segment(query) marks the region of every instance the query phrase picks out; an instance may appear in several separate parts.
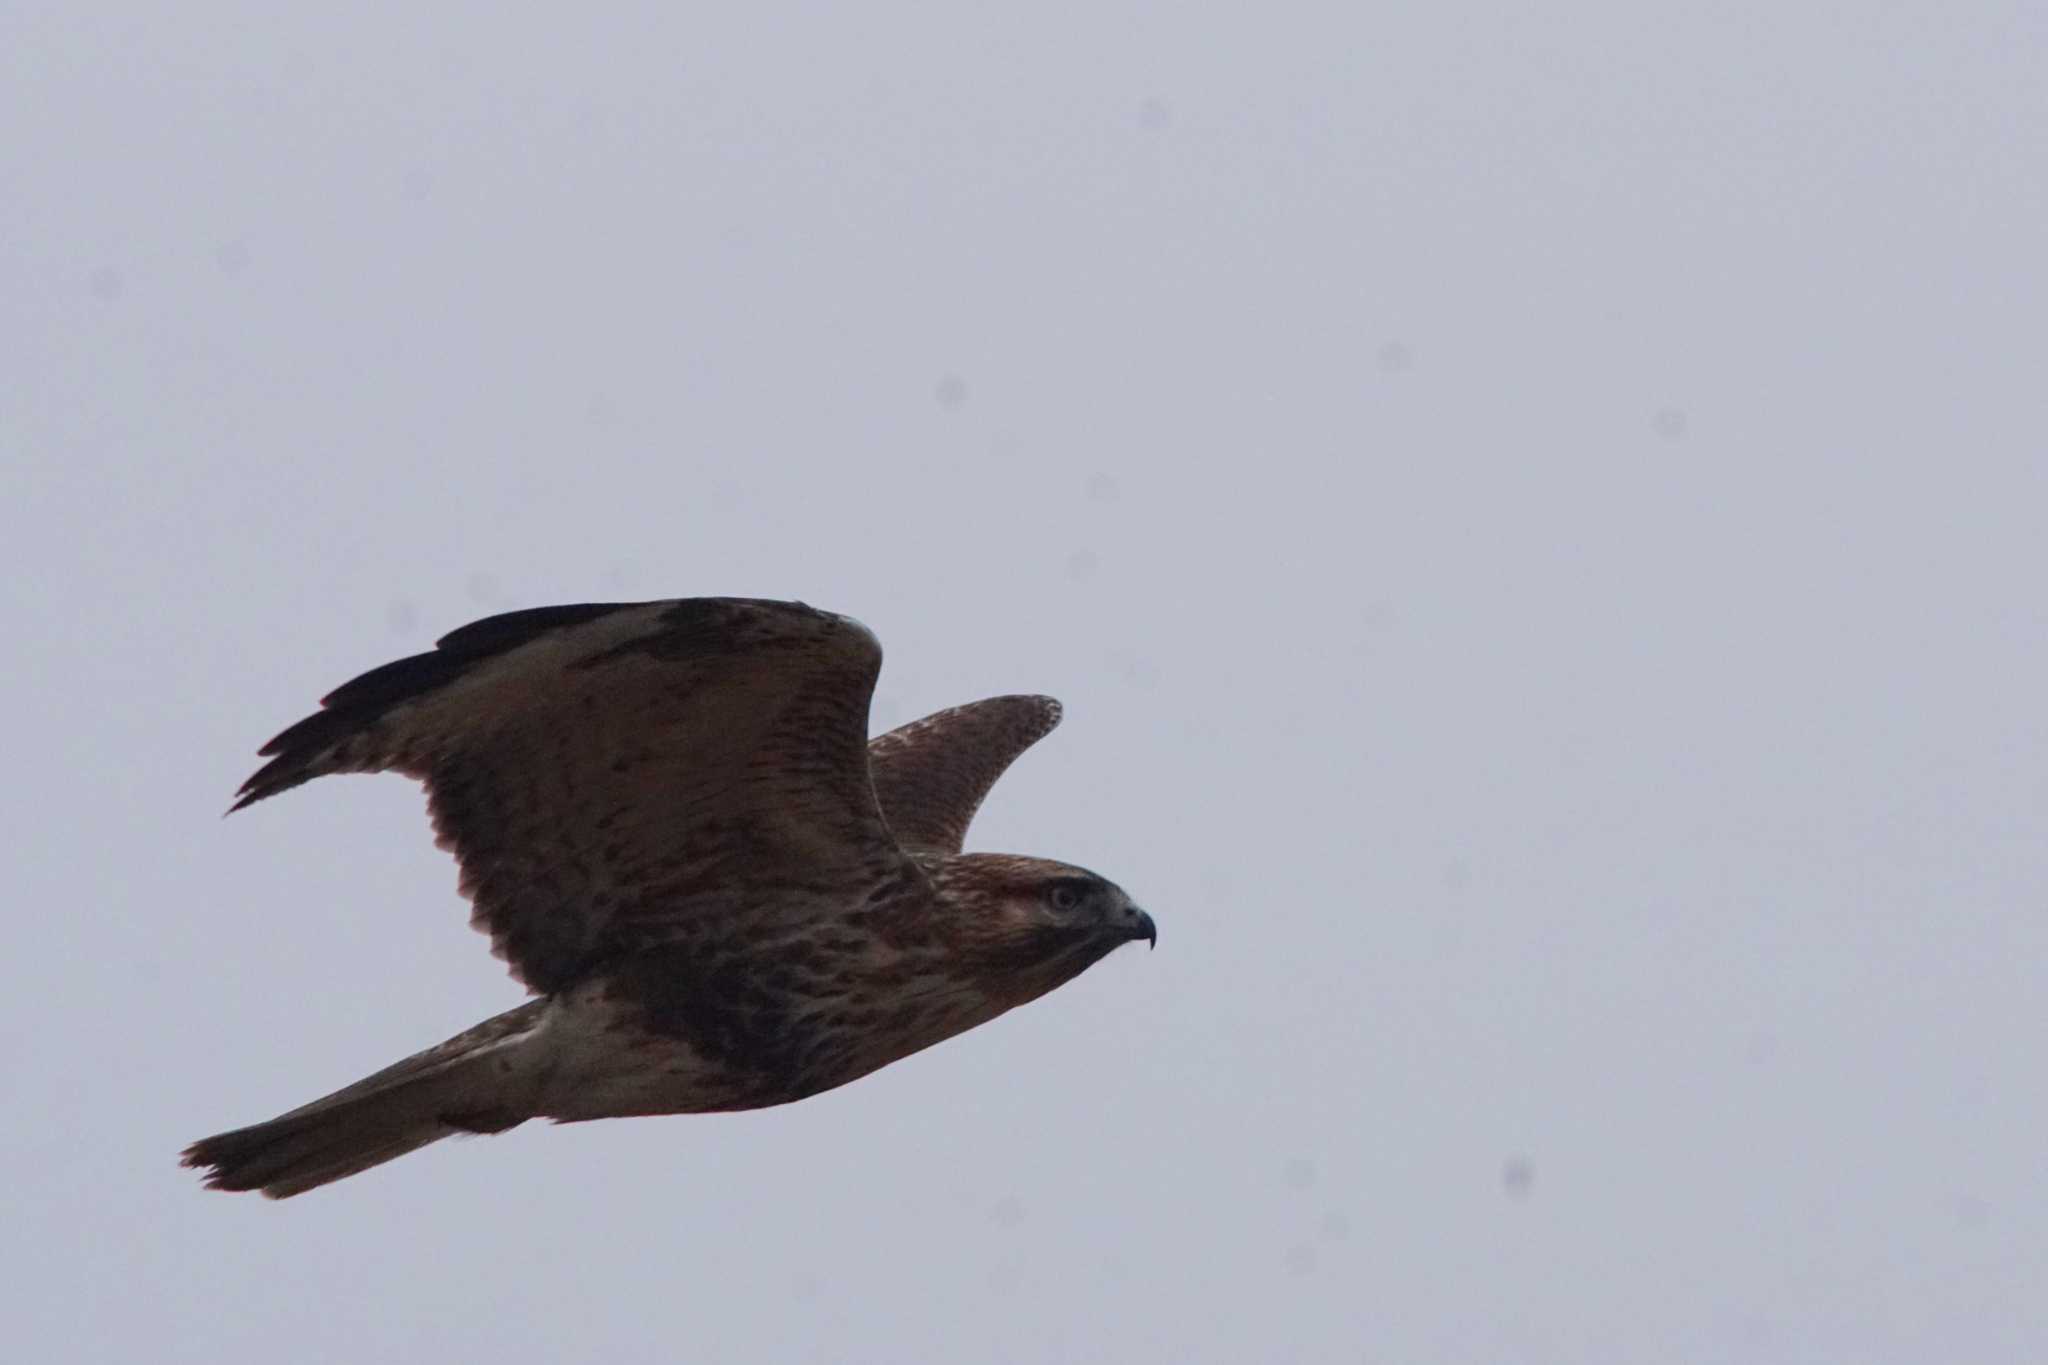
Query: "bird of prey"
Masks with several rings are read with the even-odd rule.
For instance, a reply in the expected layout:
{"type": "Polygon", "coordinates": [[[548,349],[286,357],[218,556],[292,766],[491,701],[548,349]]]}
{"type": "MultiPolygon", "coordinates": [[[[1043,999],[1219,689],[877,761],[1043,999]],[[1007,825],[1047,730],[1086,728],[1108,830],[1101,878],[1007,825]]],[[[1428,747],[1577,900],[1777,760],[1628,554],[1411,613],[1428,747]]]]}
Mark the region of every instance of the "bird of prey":
{"type": "Polygon", "coordinates": [[[395,771],[423,782],[438,843],[454,853],[476,925],[536,999],[274,1120],[197,1141],[183,1155],[216,1188],[286,1198],[374,1167],[450,1134],[502,1132],[534,1117],[563,1121],[769,1107],[837,1087],[1048,993],[1128,941],[1156,942],[1154,923],[1119,887],[1080,867],[1033,857],[960,851],[969,822],[990,787],[1019,754],[1057,725],[1060,705],[1045,696],[1002,696],[945,710],[868,741],[868,707],[882,657],[876,637],[858,622],[795,602],[707,598],[535,608],[486,618],[447,634],[433,651],[383,665],[342,686],[260,751],[271,760],[243,785],[233,810],[328,773],[395,771]]]}

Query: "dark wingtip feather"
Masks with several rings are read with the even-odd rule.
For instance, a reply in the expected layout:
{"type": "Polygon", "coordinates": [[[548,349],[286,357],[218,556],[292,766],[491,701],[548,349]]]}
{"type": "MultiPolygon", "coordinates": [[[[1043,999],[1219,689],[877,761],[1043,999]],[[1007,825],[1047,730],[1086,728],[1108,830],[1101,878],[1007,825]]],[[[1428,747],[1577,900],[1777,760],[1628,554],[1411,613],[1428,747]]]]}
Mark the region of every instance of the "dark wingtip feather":
{"type": "Polygon", "coordinates": [[[626,608],[647,605],[643,603],[589,603],[539,607],[517,610],[487,617],[460,627],[436,640],[437,652],[468,659],[496,654],[524,643],[547,631],[592,621],[626,608]]]}
{"type": "Polygon", "coordinates": [[[305,753],[280,755],[260,768],[238,788],[235,799],[225,814],[232,814],[248,806],[301,784],[316,775],[306,769],[306,764],[324,749],[325,745],[305,753]]]}
{"type": "Polygon", "coordinates": [[[256,777],[252,777],[237,790],[235,798],[223,815],[232,815],[259,801],[284,789],[282,786],[273,788],[262,786],[256,777]]]}
{"type": "Polygon", "coordinates": [[[397,705],[429,694],[457,680],[481,661],[509,651],[557,629],[583,624],[643,603],[589,603],[516,610],[471,622],[441,637],[435,650],[402,658],[373,668],[330,691],[320,702],[321,709],[280,731],[258,750],[259,756],[272,759],[241,786],[229,814],[318,776],[317,766],[323,755],[397,705]]]}

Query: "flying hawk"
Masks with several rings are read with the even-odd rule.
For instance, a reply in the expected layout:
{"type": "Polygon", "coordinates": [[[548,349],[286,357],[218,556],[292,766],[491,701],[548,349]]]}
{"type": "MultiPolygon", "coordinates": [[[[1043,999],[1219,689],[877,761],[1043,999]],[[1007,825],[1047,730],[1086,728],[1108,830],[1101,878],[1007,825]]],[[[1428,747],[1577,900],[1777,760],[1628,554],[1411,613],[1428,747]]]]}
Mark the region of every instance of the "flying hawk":
{"type": "Polygon", "coordinates": [[[271,759],[242,786],[234,810],[328,773],[395,771],[424,782],[437,842],[454,853],[476,925],[535,999],[330,1095],[267,1122],[197,1141],[183,1155],[216,1188],[286,1198],[370,1168],[454,1133],[498,1133],[537,1116],[560,1121],[754,1108],[790,1102],[846,1083],[1049,992],[1129,940],[1157,941],[1153,922],[1121,889],[1085,869],[1037,858],[960,851],[967,826],[989,788],[1020,753],[1058,724],[1060,705],[1046,696],[1003,696],[939,712],[868,742],[867,710],[882,658],[876,637],[856,621],[793,602],[713,598],[547,607],[488,617],[344,685],[260,751],[271,759]]]}

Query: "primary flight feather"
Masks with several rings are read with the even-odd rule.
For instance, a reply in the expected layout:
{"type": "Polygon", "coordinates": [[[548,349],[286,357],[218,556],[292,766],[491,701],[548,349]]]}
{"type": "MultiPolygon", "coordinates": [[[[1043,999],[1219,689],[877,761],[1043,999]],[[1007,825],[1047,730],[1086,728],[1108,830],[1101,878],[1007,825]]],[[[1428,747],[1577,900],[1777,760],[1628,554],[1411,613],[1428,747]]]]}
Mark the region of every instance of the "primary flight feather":
{"type": "Polygon", "coordinates": [[[560,1121],[752,1108],[789,1102],[845,1083],[1053,990],[1126,941],[1157,939],[1152,920],[1117,887],[1087,870],[1044,859],[960,851],[981,799],[1012,761],[1060,720],[1050,697],[1005,696],[952,708],[867,741],[867,713],[882,651],[865,626],[796,602],[710,598],[537,608],[486,618],[443,637],[435,651],[388,663],[342,686],[260,751],[271,760],[243,785],[235,810],[327,773],[397,771],[424,783],[437,841],[455,854],[474,922],[536,999],[328,1096],[267,1122],[197,1141],[183,1155],[214,1187],[288,1198],[457,1133],[499,1132],[538,1116],[560,1121]]]}

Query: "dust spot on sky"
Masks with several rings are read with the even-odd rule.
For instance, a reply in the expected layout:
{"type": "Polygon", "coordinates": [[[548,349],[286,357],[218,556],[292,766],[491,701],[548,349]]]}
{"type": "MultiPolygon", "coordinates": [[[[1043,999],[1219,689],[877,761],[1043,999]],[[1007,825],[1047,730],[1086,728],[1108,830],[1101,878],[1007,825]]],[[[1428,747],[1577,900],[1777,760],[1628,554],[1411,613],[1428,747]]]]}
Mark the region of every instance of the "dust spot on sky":
{"type": "Polygon", "coordinates": [[[1299,1191],[1305,1191],[1315,1184],[1317,1177],[1316,1164],[1305,1156],[1295,1156],[1287,1159],[1282,1168],[1282,1179],[1289,1188],[1299,1191]]]}
{"type": "Polygon", "coordinates": [[[1376,356],[1377,368],[1383,373],[1399,373],[1412,369],[1415,363],[1415,356],[1412,347],[1398,341],[1390,341],[1380,347],[1376,356]]]}
{"type": "Polygon", "coordinates": [[[1025,1217],[1025,1212],[1020,1200],[1013,1196],[1004,1196],[996,1201],[990,1208],[990,1218],[999,1228],[1014,1229],[1021,1225],[1025,1217]]]}
{"type": "Polygon", "coordinates": [[[1290,1274],[1298,1277],[1308,1275],[1316,1270],[1319,1259],[1319,1254],[1316,1247],[1309,1243],[1303,1242],[1290,1246],[1285,1255],[1285,1264],[1290,1274]]]}
{"type": "Polygon", "coordinates": [[[942,376],[935,385],[934,396],[940,406],[950,411],[957,410],[964,405],[969,396],[968,387],[964,379],[956,374],[949,373],[942,376]]]}
{"type": "Polygon", "coordinates": [[[1653,416],[1651,426],[1657,435],[1667,440],[1679,440],[1684,438],[1689,430],[1689,418],[1683,410],[1667,407],[1658,410],[1653,416]]]}
{"type": "Polygon", "coordinates": [[[1019,1268],[1014,1261],[1004,1260],[991,1267],[986,1278],[991,1293],[1006,1296],[1016,1291],[1020,1279],[1019,1268]]]}
{"type": "Polygon", "coordinates": [[[1158,133],[1169,129],[1173,120],[1172,109],[1159,97],[1148,97],[1140,102],[1137,113],[1138,127],[1147,132],[1158,133]]]}
{"type": "Polygon", "coordinates": [[[1119,484],[1115,477],[1105,472],[1096,472],[1089,477],[1086,484],[1086,494],[1093,502],[1112,503],[1120,500],[1121,492],[1119,484]]]}
{"type": "Polygon", "coordinates": [[[232,276],[241,274],[251,264],[251,252],[246,244],[238,239],[222,243],[215,248],[213,258],[217,267],[222,273],[232,276]]]}
{"type": "Polygon", "coordinates": [[[1319,1230],[1320,1235],[1324,1240],[1334,1242],[1344,1241],[1349,1237],[1351,1229],[1350,1219],[1343,1212],[1333,1209],[1324,1214],[1319,1230]]]}
{"type": "Polygon", "coordinates": [[[1519,1200],[1526,1199],[1531,1193],[1535,1174],[1533,1164],[1527,1157],[1517,1155],[1509,1158],[1503,1163],[1502,1178],[1503,1188],[1510,1197],[1519,1200]]]}
{"type": "Polygon", "coordinates": [[[1098,557],[1093,550],[1084,548],[1075,551],[1068,556],[1065,563],[1065,574],[1071,581],[1085,582],[1094,578],[1099,571],[1100,565],[1098,557]]]}
{"type": "Polygon", "coordinates": [[[1446,889],[1455,892],[1463,891],[1471,884],[1473,874],[1469,860],[1461,856],[1454,856],[1445,862],[1441,870],[1441,880],[1446,889]]]}

